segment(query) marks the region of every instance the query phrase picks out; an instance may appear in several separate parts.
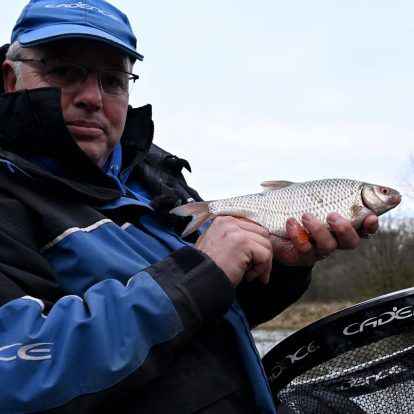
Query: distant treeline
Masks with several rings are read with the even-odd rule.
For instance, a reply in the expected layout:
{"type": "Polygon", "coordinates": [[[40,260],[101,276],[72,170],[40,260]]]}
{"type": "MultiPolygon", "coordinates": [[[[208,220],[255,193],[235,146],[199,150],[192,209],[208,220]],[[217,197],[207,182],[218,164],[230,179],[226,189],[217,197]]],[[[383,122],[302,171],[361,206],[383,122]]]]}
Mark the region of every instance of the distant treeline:
{"type": "Polygon", "coordinates": [[[352,251],[338,251],[334,254],[315,266],[313,281],[302,299],[304,301],[328,302],[333,301],[349,301],[356,302],[408,287],[414,287],[414,219],[399,220],[395,219],[386,219],[381,221],[381,228],[371,239],[362,241],[359,247],[352,251]]]}

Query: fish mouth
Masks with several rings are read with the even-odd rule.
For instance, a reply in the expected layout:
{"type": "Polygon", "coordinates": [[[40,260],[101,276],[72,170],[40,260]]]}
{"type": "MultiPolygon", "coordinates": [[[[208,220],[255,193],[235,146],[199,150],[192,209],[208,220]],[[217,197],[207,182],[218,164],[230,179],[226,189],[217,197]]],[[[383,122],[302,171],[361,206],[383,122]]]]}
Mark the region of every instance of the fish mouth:
{"type": "Polygon", "coordinates": [[[396,205],[400,204],[401,200],[401,198],[402,198],[400,193],[395,193],[397,194],[393,194],[391,198],[392,202],[396,205]]]}
{"type": "Polygon", "coordinates": [[[395,193],[391,195],[390,201],[391,203],[394,207],[400,204],[402,197],[400,193],[396,192],[395,193]]]}

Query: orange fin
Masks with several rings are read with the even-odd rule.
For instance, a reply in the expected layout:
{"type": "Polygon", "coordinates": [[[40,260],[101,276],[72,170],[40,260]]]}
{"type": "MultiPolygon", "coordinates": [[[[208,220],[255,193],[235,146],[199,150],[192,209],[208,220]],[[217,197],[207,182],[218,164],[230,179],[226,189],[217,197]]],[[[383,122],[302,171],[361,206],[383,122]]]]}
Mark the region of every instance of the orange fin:
{"type": "Polygon", "coordinates": [[[306,232],[302,227],[298,225],[297,227],[298,239],[301,243],[305,243],[309,240],[309,236],[306,232]]]}
{"type": "Polygon", "coordinates": [[[210,213],[208,208],[209,202],[205,201],[206,202],[199,202],[191,203],[176,207],[169,212],[178,216],[184,217],[193,216],[191,221],[184,230],[181,237],[185,237],[195,231],[204,223],[209,219],[213,217],[214,215],[210,213]]]}
{"type": "Polygon", "coordinates": [[[261,183],[261,186],[264,188],[263,191],[270,191],[287,187],[293,184],[295,182],[279,180],[281,181],[265,181],[261,183]]]}

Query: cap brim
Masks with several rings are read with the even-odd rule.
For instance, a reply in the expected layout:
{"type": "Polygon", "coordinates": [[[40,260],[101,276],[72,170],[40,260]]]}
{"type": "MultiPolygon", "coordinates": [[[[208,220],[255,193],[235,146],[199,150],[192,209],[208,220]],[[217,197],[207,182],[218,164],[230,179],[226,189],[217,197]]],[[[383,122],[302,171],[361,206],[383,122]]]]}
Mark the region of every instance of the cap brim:
{"type": "Polygon", "coordinates": [[[117,48],[133,58],[142,61],[144,57],[135,50],[119,39],[101,30],[80,25],[59,24],[45,27],[21,34],[18,38],[19,43],[23,47],[39,46],[50,42],[68,38],[89,39],[95,39],[113,46],[117,48]]]}

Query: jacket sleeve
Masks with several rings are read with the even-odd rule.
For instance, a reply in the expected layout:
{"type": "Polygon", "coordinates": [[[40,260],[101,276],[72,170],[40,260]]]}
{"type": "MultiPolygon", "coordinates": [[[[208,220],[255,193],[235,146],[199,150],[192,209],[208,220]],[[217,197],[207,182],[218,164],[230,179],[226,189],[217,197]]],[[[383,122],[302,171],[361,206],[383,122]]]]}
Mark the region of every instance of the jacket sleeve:
{"type": "Polygon", "coordinates": [[[34,221],[21,203],[3,196],[0,200],[0,376],[2,385],[0,393],[0,413],[43,412],[65,404],[79,396],[86,396],[91,407],[94,399],[107,399],[111,389],[123,383],[144,384],[162,373],[174,356],[206,320],[222,315],[228,310],[235,298],[233,287],[221,270],[206,256],[189,247],[182,248],[162,261],[135,274],[125,286],[115,279],[107,279],[89,288],[83,296],[62,296],[49,263],[38,251],[34,229],[34,221]]]}
{"type": "Polygon", "coordinates": [[[279,314],[285,309],[300,298],[310,284],[312,268],[308,267],[290,267],[274,262],[269,284],[265,285],[256,280],[250,282],[244,281],[237,287],[237,298],[246,315],[251,327],[253,327],[270,320],[279,314]]]}

